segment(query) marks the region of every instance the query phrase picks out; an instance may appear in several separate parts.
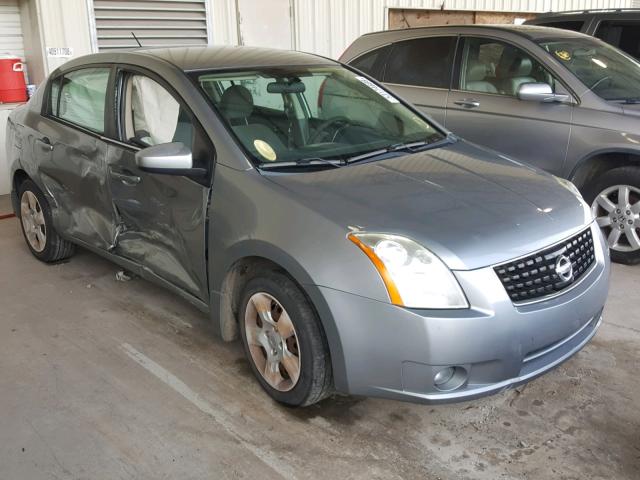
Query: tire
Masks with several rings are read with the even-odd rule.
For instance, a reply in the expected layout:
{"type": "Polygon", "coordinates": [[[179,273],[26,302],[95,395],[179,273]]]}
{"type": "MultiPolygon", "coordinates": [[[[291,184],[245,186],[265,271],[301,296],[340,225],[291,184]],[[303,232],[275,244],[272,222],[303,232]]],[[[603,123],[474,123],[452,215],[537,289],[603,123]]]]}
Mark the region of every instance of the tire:
{"type": "Polygon", "coordinates": [[[307,406],[318,402],[328,396],[332,390],[332,372],[328,344],[322,327],[313,307],[301,289],[285,274],[274,271],[266,271],[249,280],[244,289],[238,318],[244,350],[253,372],[263,389],[276,401],[291,406],[307,406]],[[279,354],[282,361],[277,363],[277,372],[268,376],[264,373],[268,365],[276,366],[276,362],[268,360],[265,345],[270,334],[273,342],[267,344],[272,353],[271,359],[277,359],[278,355],[273,355],[278,349],[271,348],[279,342],[281,346],[279,354]],[[269,318],[275,326],[262,321],[263,316],[258,313],[259,305],[266,307],[261,311],[269,311],[269,318]],[[299,374],[295,380],[295,368],[284,368],[294,366],[296,354],[299,374]],[[287,332],[291,327],[285,318],[290,318],[293,331],[292,336],[287,332]],[[262,338],[262,343],[256,340],[262,338]]]}
{"type": "Polygon", "coordinates": [[[18,194],[20,209],[19,216],[23,234],[28,247],[33,255],[38,259],[47,263],[58,262],[70,257],[75,251],[74,245],[60,237],[53,226],[51,209],[44,195],[34,182],[26,179],[18,188],[18,194]]]}
{"type": "Polygon", "coordinates": [[[585,187],[583,191],[585,200],[591,205],[592,211],[597,220],[610,247],[611,258],[614,262],[631,265],[640,263],[640,167],[632,166],[610,169],[585,187]],[[628,201],[625,200],[626,192],[628,192],[628,201]],[[603,197],[609,200],[608,204],[603,197]]]}

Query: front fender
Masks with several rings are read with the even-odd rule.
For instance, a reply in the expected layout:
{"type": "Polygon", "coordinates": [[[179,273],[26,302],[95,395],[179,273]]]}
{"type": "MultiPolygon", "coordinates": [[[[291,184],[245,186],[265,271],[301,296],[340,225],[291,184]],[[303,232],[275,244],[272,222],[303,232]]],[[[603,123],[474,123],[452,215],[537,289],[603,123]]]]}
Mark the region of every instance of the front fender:
{"type": "Polygon", "coordinates": [[[211,284],[212,290],[210,299],[212,320],[217,333],[227,340],[231,335],[222,333],[230,330],[221,323],[227,321],[235,321],[224,287],[224,282],[227,275],[237,263],[248,258],[266,260],[279,266],[301,287],[315,309],[321,322],[329,347],[335,386],[338,391],[347,392],[346,370],[343,347],[333,315],[321,290],[313,281],[306,269],[293,257],[281,248],[267,242],[259,240],[245,239],[232,246],[224,255],[224,262],[220,269],[214,273],[211,284]]]}

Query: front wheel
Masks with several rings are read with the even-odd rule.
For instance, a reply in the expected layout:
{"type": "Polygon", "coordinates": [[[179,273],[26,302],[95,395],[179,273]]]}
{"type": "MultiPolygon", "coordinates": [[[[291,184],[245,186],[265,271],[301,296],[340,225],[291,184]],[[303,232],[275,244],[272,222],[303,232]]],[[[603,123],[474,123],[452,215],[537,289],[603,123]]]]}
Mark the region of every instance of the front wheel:
{"type": "Polygon", "coordinates": [[[585,189],[585,198],[591,205],[592,212],[608,243],[613,261],[625,264],[635,264],[640,263],[640,167],[621,167],[606,172],[585,189]]]}
{"type": "Polygon", "coordinates": [[[265,272],[249,281],[244,290],[239,321],[244,349],[254,374],[265,391],[278,402],[294,406],[306,406],[318,402],[330,394],[332,386],[332,374],[329,352],[325,335],[319,320],[309,301],[297,285],[288,276],[278,272],[265,272]]]}

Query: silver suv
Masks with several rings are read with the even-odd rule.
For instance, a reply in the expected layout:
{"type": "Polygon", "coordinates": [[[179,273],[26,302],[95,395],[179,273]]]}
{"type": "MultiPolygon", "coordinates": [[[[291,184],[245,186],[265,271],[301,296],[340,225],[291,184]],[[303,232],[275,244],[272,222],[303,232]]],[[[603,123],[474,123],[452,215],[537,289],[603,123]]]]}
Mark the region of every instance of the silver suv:
{"type": "Polygon", "coordinates": [[[570,180],[580,188],[609,243],[613,260],[630,264],[640,262],[640,62],[599,40],[576,32],[537,26],[489,26],[471,25],[434,27],[378,32],[360,37],[344,53],[341,60],[383,82],[450,130],[471,141],[481,144],[570,180]]]}

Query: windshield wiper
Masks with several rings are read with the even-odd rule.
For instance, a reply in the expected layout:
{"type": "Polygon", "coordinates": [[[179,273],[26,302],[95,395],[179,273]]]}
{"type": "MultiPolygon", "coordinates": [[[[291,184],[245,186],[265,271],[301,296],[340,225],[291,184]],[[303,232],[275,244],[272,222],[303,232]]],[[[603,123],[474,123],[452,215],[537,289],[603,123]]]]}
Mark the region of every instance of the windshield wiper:
{"type": "Polygon", "coordinates": [[[344,160],[332,159],[325,159],[318,157],[311,157],[294,160],[296,161],[277,162],[273,163],[264,163],[260,164],[259,168],[270,170],[278,169],[302,167],[327,165],[332,167],[339,168],[346,164],[344,160]]]}
{"type": "Polygon", "coordinates": [[[412,153],[420,152],[425,150],[439,148],[448,144],[453,143],[458,139],[451,133],[445,137],[437,141],[433,141],[425,140],[413,142],[393,144],[387,147],[360,154],[346,159],[346,163],[349,164],[369,159],[392,152],[405,151],[412,153]]]}

